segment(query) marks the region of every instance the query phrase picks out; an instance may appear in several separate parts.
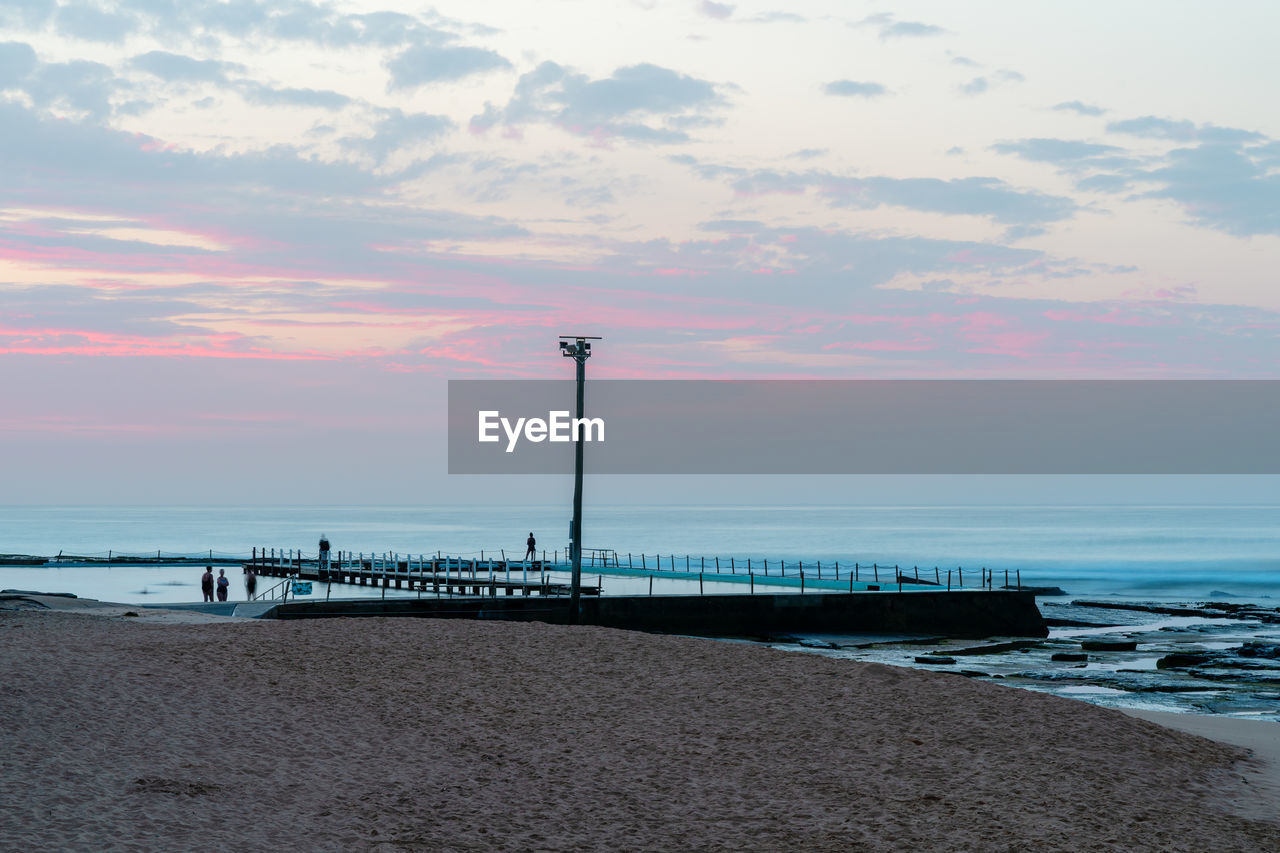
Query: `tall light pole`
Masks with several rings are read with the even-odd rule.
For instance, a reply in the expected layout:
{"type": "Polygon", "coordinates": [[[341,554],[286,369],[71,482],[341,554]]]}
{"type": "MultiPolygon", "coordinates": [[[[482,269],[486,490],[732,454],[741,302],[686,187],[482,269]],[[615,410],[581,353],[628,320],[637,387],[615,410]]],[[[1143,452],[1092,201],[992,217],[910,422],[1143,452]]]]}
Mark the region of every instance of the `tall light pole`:
{"type": "MultiPolygon", "coordinates": [[[[571,624],[577,624],[580,616],[582,532],[583,452],[582,429],[575,430],[575,479],[571,530],[572,542],[571,560],[572,564],[570,618],[571,624]]],[[[576,359],[576,416],[580,424],[584,416],[585,360],[591,356],[591,345],[588,341],[602,339],[594,336],[569,335],[560,337],[559,344],[562,356],[576,359]]]]}

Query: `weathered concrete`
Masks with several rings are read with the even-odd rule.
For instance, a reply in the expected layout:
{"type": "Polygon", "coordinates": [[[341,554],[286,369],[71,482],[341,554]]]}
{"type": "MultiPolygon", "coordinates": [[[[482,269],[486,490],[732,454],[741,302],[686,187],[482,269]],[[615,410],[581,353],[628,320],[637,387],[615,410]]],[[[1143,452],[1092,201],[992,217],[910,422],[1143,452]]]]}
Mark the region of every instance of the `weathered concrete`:
{"type": "MultiPolygon", "coordinates": [[[[581,623],[654,632],[753,637],[789,632],[844,633],[874,632],[925,633],[958,637],[1015,636],[1044,637],[1049,633],[1029,591],[969,590],[965,591],[674,596],[621,596],[582,600],[581,623]]],[[[320,601],[297,601],[278,605],[263,616],[282,619],[373,615],[537,621],[565,624],[571,621],[568,600],[555,599],[476,597],[472,598],[320,601]]]]}
{"type": "Polygon", "coordinates": [[[249,602],[224,601],[226,602],[199,602],[177,603],[165,603],[136,605],[148,609],[175,610],[190,611],[222,616],[243,615],[235,613],[238,607],[243,607],[249,602]]]}

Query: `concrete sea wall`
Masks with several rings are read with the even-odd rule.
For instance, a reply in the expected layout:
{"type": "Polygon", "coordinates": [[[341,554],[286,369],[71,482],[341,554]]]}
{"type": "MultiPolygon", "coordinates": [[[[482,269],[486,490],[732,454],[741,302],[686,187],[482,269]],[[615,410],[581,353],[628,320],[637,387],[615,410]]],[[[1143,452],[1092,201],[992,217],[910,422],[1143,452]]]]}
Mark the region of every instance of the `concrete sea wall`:
{"type": "MultiPolygon", "coordinates": [[[[755,637],[788,632],[846,633],[886,632],[917,633],[962,637],[1015,636],[1047,637],[1048,631],[1031,592],[1012,590],[959,590],[961,591],[669,596],[630,596],[584,597],[581,602],[581,623],[634,630],[719,636],[755,637]]],[[[404,616],[438,618],[463,618],[570,623],[569,601],[565,598],[495,597],[322,601],[297,601],[273,606],[263,617],[286,619],[350,616],[404,616]]]]}

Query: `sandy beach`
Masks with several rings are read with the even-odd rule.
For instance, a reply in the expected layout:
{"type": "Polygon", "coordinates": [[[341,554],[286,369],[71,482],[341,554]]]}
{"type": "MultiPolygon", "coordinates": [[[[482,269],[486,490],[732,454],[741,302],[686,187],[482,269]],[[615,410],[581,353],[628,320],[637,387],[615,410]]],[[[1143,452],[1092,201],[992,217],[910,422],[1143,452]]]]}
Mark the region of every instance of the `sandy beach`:
{"type": "MultiPolygon", "coordinates": [[[[1278,812],[1275,758],[1095,706],[945,674],[826,659],[754,646],[593,628],[413,619],[340,619],[299,622],[247,621],[62,601],[53,608],[0,610],[0,836],[8,848],[27,850],[703,850],[1280,850],[1280,822],[1258,819],[1278,812]]],[[[1265,746],[1276,724],[1226,720],[1243,731],[1237,742],[1265,746]]]]}

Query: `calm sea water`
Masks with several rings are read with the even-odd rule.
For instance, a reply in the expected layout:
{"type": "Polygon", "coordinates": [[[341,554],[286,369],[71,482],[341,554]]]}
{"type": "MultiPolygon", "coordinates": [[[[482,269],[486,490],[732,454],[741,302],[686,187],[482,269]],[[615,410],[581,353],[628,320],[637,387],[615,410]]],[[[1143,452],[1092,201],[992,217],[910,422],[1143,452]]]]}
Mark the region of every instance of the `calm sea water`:
{"type": "MultiPolygon", "coordinates": [[[[1021,571],[1023,583],[1061,586],[1073,595],[1116,595],[1184,599],[1227,593],[1252,600],[1280,594],[1280,506],[847,506],[669,506],[588,507],[583,524],[585,545],[616,550],[622,558],[661,554],[665,564],[674,553],[680,566],[685,555],[758,560],[852,563],[951,568],[1021,571]]],[[[298,548],[313,555],[320,535],[327,534],[335,549],[363,552],[434,553],[520,557],[531,529],[547,552],[564,549],[568,536],[568,514],[558,506],[334,507],[6,507],[0,510],[0,553],[106,555],[109,550],[120,553],[248,555],[252,547],[298,548]]],[[[50,576],[0,566],[0,587],[18,587],[50,576]]],[[[136,576],[118,573],[122,584],[137,586],[136,576]]],[[[124,588],[117,600],[140,600],[124,588]]]]}

